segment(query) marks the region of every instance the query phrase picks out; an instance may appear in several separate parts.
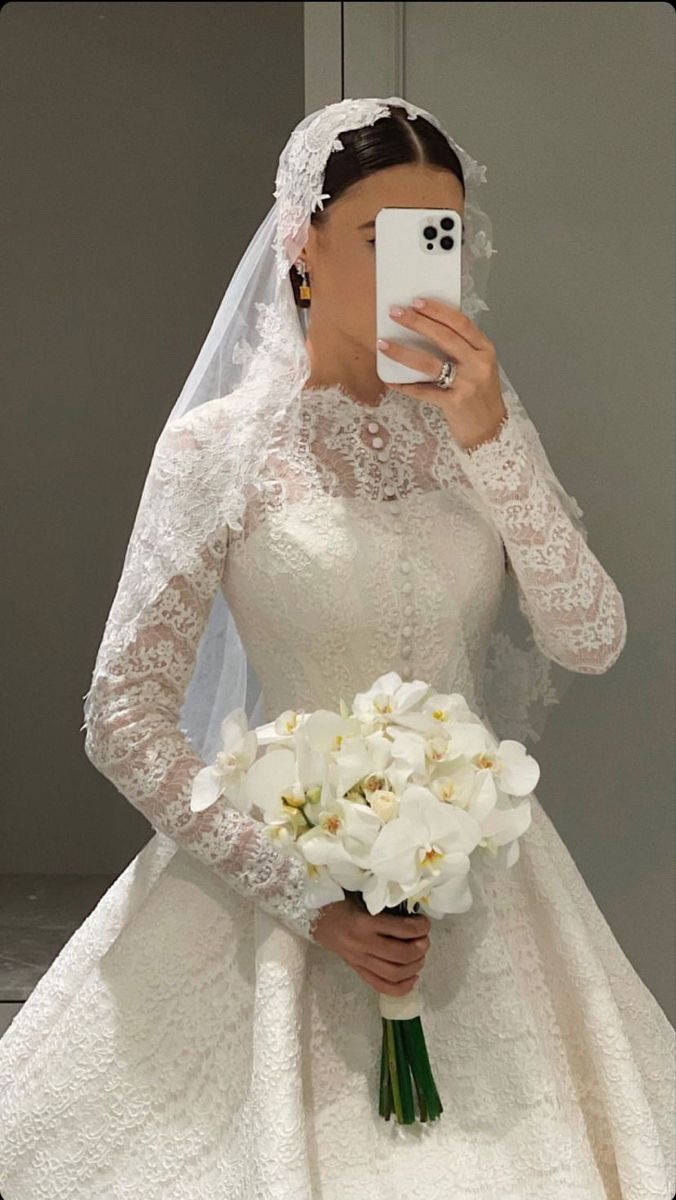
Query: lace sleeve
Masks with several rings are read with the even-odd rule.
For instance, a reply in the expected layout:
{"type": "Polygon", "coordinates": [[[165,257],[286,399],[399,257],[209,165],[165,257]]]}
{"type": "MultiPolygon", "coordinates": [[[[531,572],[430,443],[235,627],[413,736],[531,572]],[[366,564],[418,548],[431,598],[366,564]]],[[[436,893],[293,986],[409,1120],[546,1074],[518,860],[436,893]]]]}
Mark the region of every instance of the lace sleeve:
{"type": "Polygon", "coordinates": [[[509,409],[494,437],[460,453],[468,479],[490,507],[492,518],[502,537],[517,589],[519,608],[531,625],[534,640],[543,653],[567,670],[588,674],[602,674],[614,664],[625,645],[627,629],[623,596],[587,544],[582,532],[575,527],[556,493],[542,473],[521,426],[509,409]]]}
{"type": "MultiPolygon", "coordinates": [[[[268,839],[260,822],[231,808],[221,799],[203,813],[193,813],[189,806],[193,777],[206,765],[179,728],[181,705],[195,666],[197,648],[220,581],[227,545],[227,528],[214,533],[192,556],[190,569],[172,576],[141,609],[132,635],[120,640],[115,613],[129,614],[133,552],[128,553],[86,701],[85,753],[96,768],[145,816],[151,824],[223,878],[238,893],[254,901],[296,933],[312,942],[314,926],[322,910],[307,907],[304,900],[305,868],[299,858],[284,855],[268,839]]],[[[172,511],[178,502],[173,496],[167,509],[167,491],[149,477],[146,498],[164,496],[163,526],[168,529],[185,514],[172,511]]],[[[192,498],[184,493],[180,504],[188,507],[192,498]]]]}

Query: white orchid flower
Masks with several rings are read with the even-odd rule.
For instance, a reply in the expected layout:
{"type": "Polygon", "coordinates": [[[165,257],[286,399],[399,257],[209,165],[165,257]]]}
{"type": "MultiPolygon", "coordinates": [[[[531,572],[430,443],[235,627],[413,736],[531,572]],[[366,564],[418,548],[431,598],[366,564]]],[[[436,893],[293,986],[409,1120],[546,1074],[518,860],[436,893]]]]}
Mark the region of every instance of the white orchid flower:
{"type": "Polygon", "coordinates": [[[540,767],[536,760],[528,754],[522,743],[508,739],[500,742],[496,749],[489,747],[472,758],[476,770],[489,772],[493,778],[496,788],[513,796],[527,796],[535,789],[540,777],[540,767]]]}
{"type": "Polygon", "coordinates": [[[389,773],[393,784],[398,790],[402,789],[404,781],[426,782],[430,774],[443,765],[456,763],[460,765],[491,750],[493,745],[490,735],[481,722],[460,722],[452,726],[437,721],[428,714],[418,714],[422,719],[421,730],[388,727],[388,733],[392,741],[393,766],[389,773]]]}
{"type": "Polygon", "coordinates": [[[308,719],[308,714],[303,710],[296,710],[290,709],[282,712],[274,721],[258,726],[256,730],[259,745],[263,746],[272,744],[293,746],[295,734],[304,727],[308,719]]]}
{"type": "Polygon", "coordinates": [[[420,704],[419,709],[399,714],[397,718],[397,724],[428,734],[438,733],[446,737],[453,725],[466,723],[470,724],[479,722],[479,718],[468,706],[464,696],[460,693],[445,694],[433,692],[425,697],[420,704]]]}
{"type": "Polygon", "coordinates": [[[518,861],[520,854],[518,838],[528,829],[532,821],[531,798],[525,798],[516,806],[502,798],[482,823],[482,839],[479,845],[500,861],[501,866],[510,867],[518,861]]]}
{"type": "Polygon", "coordinates": [[[442,802],[453,804],[468,812],[480,825],[482,834],[479,846],[497,858],[501,846],[511,846],[509,854],[503,857],[505,866],[511,865],[518,860],[519,852],[514,840],[522,834],[530,823],[530,800],[515,806],[508,796],[496,789],[494,775],[488,771],[477,771],[470,763],[445,769],[430,781],[429,788],[442,802]]]}
{"type": "Polygon", "coordinates": [[[307,861],[305,863],[307,874],[304,896],[307,905],[314,908],[345,899],[345,890],[331,877],[331,873],[326,866],[313,864],[307,861]]]}
{"type": "Polygon", "coordinates": [[[466,699],[463,694],[458,692],[449,694],[432,692],[425,700],[422,706],[422,711],[431,715],[434,720],[442,724],[470,723],[480,720],[467,703],[466,699]]]}
{"type": "Polygon", "coordinates": [[[296,734],[294,740],[294,748],[296,756],[298,779],[303,783],[306,793],[313,792],[313,799],[318,799],[322,793],[328,781],[328,773],[329,761],[326,756],[313,746],[306,733],[307,724],[303,724],[296,734]]]}
{"type": "Polygon", "coordinates": [[[302,733],[295,734],[295,751],[286,747],[271,748],[251,765],[247,773],[245,787],[250,806],[257,805],[269,830],[268,836],[279,844],[280,848],[286,846],[308,827],[309,821],[302,809],[310,801],[317,798],[317,777],[322,778],[323,764],[307,745],[302,733]]]}
{"type": "Polygon", "coordinates": [[[355,716],[365,725],[370,728],[377,728],[390,722],[397,723],[399,717],[413,710],[429,692],[429,684],[419,680],[404,682],[396,672],[392,671],[380,676],[367,691],[355,694],[352,709],[355,716]]]}
{"type": "Polygon", "coordinates": [[[341,807],[344,817],[343,836],[343,842],[348,853],[354,862],[365,869],[370,869],[370,855],[372,847],[383,825],[383,821],[377,812],[368,804],[355,804],[344,798],[339,798],[337,802],[341,807]]]}
{"type": "Polygon", "coordinates": [[[316,865],[330,866],[333,877],[345,888],[352,890],[361,890],[363,882],[370,872],[370,851],[383,823],[367,805],[359,806],[337,797],[331,807],[322,812],[320,819],[314,827],[301,835],[298,840],[298,847],[308,861],[316,865]]]}
{"type": "Polygon", "coordinates": [[[457,761],[438,763],[434,770],[427,785],[430,791],[443,803],[453,805],[470,813],[479,822],[494,807],[496,798],[495,792],[490,783],[486,786],[486,773],[477,771],[470,761],[464,758],[457,761]]]}
{"type": "Polygon", "coordinates": [[[399,789],[403,791],[403,786],[408,782],[411,776],[424,776],[427,770],[426,753],[426,738],[424,734],[408,729],[398,728],[393,726],[388,729],[392,759],[392,766],[389,772],[390,777],[399,789]]]}
{"type": "Polygon", "coordinates": [[[416,885],[403,885],[394,881],[387,881],[384,876],[371,875],[362,885],[362,894],[368,910],[373,915],[406,901],[408,911],[413,912],[422,909],[432,918],[439,918],[451,913],[464,913],[472,906],[472,896],[468,883],[471,862],[468,856],[457,853],[448,858],[438,876],[432,876],[416,885]]]}
{"type": "Polygon", "coordinates": [[[248,729],[248,720],[244,709],[239,708],[232,711],[223,721],[221,727],[222,749],[217,752],[214,763],[201,769],[193,779],[190,804],[191,812],[202,812],[210,806],[223,795],[233,807],[244,813],[248,813],[250,809],[245,787],[246,774],[256,757],[258,742],[256,731],[248,729]]]}
{"type": "Polygon", "coordinates": [[[304,839],[311,839],[296,844],[309,865],[324,870],[331,879],[343,889],[361,891],[364,881],[368,876],[368,871],[361,868],[353,862],[340,839],[331,839],[315,828],[300,836],[304,839]]]}
{"type": "Polygon", "coordinates": [[[372,848],[370,861],[373,877],[364,889],[364,897],[371,913],[381,909],[370,905],[390,906],[398,902],[392,897],[397,894],[396,884],[408,896],[427,893],[432,887],[445,888],[435,893],[436,907],[442,912],[464,911],[451,905],[466,903],[467,893],[463,881],[470,868],[469,856],[479,843],[482,835],[481,825],[464,810],[441,804],[428,788],[414,784],[407,787],[399,798],[399,816],[384,824],[372,848]]]}
{"type": "Polygon", "coordinates": [[[380,776],[387,773],[391,760],[392,744],[380,729],[370,734],[354,736],[344,742],[334,756],[334,766],[333,777],[338,794],[345,795],[362,779],[375,774],[380,776]]]}
{"type": "Polygon", "coordinates": [[[425,883],[422,888],[406,897],[410,912],[417,906],[434,920],[451,913],[464,913],[472,906],[473,898],[469,885],[470,862],[467,858],[466,865],[458,863],[455,870],[425,883]]]}
{"type": "Polygon", "coordinates": [[[361,732],[360,724],[356,718],[351,716],[343,716],[330,710],[318,709],[309,716],[304,724],[303,731],[309,743],[313,749],[326,755],[340,750],[346,740],[359,736],[361,732]]]}
{"type": "MultiPolygon", "coordinates": [[[[414,888],[404,886],[393,880],[388,880],[383,876],[372,874],[362,884],[362,895],[368,911],[373,915],[380,913],[386,908],[393,908],[408,900],[409,894],[414,888]]],[[[410,910],[411,912],[413,904],[412,900],[410,910]]]]}

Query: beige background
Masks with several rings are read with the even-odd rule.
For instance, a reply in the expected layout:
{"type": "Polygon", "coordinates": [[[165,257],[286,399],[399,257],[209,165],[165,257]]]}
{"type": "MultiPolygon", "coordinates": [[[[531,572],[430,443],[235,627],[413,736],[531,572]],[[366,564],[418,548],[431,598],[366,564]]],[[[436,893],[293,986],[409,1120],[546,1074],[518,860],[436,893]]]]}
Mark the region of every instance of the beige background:
{"type": "Polygon", "coordinates": [[[486,328],[537,426],[557,472],[585,511],[592,547],[624,594],[629,628],[626,651],[605,677],[579,676],[535,752],[543,771],[538,793],[629,958],[674,1022],[674,402],[674,91],[673,14],[667,4],[161,4],[11,4],[0,12],[4,281],[3,475],[10,498],[4,532],[6,662],[2,677],[2,725],[8,750],[0,819],[0,872],[102,873],[121,870],[150,836],[148,824],[83,756],[82,705],[154,442],[202,343],[231,272],[271,202],[278,153],[303,112],[344,95],[402,95],[434,111],[462,145],[487,166],[495,246],[486,328]]]}

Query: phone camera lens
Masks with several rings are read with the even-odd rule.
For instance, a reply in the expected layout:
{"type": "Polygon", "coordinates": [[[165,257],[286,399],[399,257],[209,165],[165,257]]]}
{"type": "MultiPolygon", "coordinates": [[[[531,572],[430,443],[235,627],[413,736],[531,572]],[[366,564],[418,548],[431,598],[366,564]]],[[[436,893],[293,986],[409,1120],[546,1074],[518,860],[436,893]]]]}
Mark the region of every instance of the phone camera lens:
{"type": "Polygon", "coordinates": [[[446,230],[453,229],[455,224],[454,218],[450,217],[445,217],[440,220],[440,227],[446,230]]]}
{"type": "Polygon", "coordinates": [[[454,244],[454,239],[447,236],[445,236],[440,239],[440,244],[443,249],[448,250],[452,249],[454,244]]]}
{"type": "Polygon", "coordinates": [[[437,235],[437,231],[435,227],[431,225],[427,225],[423,230],[423,237],[427,240],[434,239],[437,235]]]}

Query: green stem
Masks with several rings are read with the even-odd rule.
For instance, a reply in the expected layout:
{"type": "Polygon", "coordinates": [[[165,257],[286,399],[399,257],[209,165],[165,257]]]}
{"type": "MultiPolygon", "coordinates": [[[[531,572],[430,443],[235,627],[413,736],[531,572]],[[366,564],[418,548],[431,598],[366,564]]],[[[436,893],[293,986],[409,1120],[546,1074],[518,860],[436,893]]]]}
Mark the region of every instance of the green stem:
{"type": "Polygon", "coordinates": [[[403,1032],[407,1048],[408,1056],[414,1078],[424,1097],[427,1111],[425,1119],[435,1120],[443,1110],[443,1108],[430,1067],[423,1033],[419,1018],[415,1018],[405,1023],[403,1032]]]}
{"type": "Polygon", "coordinates": [[[385,1018],[382,1018],[381,1064],[380,1087],[380,1115],[388,1121],[392,1111],[392,1092],[390,1082],[388,1066],[387,1045],[385,1018]]]}
{"type": "Polygon", "coordinates": [[[392,1023],[397,1052],[398,1074],[402,1104],[402,1123],[409,1124],[415,1122],[415,1114],[409,1062],[403,1035],[402,1027],[406,1022],[396,1019],[392,1023]]]}
{"type": "Polygon", "coordinates": [[[412,1074],[417,1096],[420,1115],[420,1119],[423,1123],[427,1121],[427,1107],[424,1092],[420,1087],[416,1073],[412,1066],[412,1074]]]}
{"type": "Polygon", "coordinates": [[[390,1082],[392,1089],[394,1109],[397,1121],[403,1123],[402,1107],[398,1076],[397,1063],[396,1045],[394,1037],[393,1024],[392,1020],[386,1019],[387,1044],[390,1082]]]}

